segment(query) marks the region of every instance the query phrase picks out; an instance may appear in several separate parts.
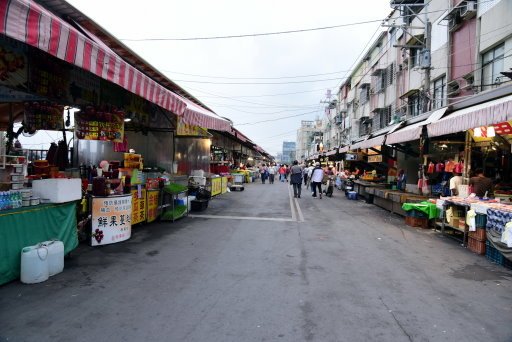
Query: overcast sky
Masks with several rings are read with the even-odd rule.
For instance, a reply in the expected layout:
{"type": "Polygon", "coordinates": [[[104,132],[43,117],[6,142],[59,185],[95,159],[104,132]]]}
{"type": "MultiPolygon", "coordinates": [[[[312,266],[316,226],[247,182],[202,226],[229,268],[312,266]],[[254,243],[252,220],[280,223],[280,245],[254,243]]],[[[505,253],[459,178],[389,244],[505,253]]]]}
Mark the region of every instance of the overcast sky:
{"type": "Polygon", "coordinates": [[[236,127],[273,155],[282,150],[282,140],[294,141],[301,120],[311,120],[324,113],[320,101],[324,99],[327,88],[335,92],[341,80],[380,24],[374,23],[318,31],[269,36],[211,40],[179,41],[129,41],[125,39],[204,37],[283,31],[337,25],[385,18],[390,13],[389,0],[343,1],[326,1],[260,0],[256,1],[224,0],[190,0],[184,1],[170,0],[67,0],[73,5],[126,44],[155,67],[206,104],[218,114],[232,119],[236,127]],[[262,123],[255,122],[292,116],[296,117],[262,123]],[[326,73],[331,74],[296,78],[281,78],[326,73]],[[256,83],[294,82],[285,84],[256,84],[256,83]],[[302,93],[274,96],[281,93],[302,93]],[[324,80],[317,82],[303,82],[312,80],[324,80]],[[246,83],[242,84],[226,84],[222,83],[246,83]]]}

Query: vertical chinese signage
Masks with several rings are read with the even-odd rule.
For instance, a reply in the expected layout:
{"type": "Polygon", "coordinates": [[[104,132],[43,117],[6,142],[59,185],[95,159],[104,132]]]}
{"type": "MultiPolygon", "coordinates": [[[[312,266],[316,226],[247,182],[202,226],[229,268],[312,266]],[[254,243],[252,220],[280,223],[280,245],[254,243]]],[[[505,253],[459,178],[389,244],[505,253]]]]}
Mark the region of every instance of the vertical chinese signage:
{"type": "Polygon", "coordinates": [[[222,183],[222,179],[221,177],[211,178],[211,195],[214,196],[221,194],[222,183]]]}
{"type": "Polygon", "coordinates": [[[91,245],[94,246],[110,244],[128,240],[131,236],[131,230],[132,200],[132,196],[126,195],[127,196],[105,197],[92,197],[92,224],[91,245]]]}
{"type": "Polygon", "coordinates": [[[147,222],[149,223],[155,221],[158,216],[158,208],[159,194],[159,190],[150,190],[148,191],[147,192],[147,222]]]}
{"type": "Polygon", "coordinates": [[[136,189],[138,188],[132,190],[132,224],[136,224],[141,222],[146,221],[146,189],[136,189]]]}

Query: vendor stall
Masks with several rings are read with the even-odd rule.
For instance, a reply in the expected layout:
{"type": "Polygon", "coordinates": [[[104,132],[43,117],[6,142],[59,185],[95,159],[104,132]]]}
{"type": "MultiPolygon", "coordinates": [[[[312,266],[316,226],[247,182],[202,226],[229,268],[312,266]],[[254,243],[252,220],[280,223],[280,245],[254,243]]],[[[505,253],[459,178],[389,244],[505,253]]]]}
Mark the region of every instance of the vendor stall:
{"type": "Polygon", "coordinates": [[[63,242],[64,246],[64,253],[67,254],[77,247],[78,243],[76,224],[76,203],[72,202],[59,204],[45,204],[2,211],[0,211],[0,285],[19,278],[20,272],[20,252],[23,247],[34,245],[41,242],[55,239],[63,242]]]}

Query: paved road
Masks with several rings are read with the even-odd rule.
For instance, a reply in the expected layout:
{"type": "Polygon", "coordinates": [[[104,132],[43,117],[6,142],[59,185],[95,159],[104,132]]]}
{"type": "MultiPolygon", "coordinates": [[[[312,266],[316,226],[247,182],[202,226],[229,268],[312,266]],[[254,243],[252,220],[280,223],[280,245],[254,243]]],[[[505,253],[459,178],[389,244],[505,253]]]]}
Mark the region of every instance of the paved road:
{"type": "Polygon", "coordinates": [[[338,191],[333,198],[313,199],[306,190],[301,199],[292,201],[287,183],[265,184],[254,183],[247,186],[245,191],[227,194],[211,201],[209,210],[174,223],[159,223],[136,228],[132,239],[122,244],[93,248],[81,246],[66,263],[66,271],[41,284],[28,286],[15,282],[0,287],[0,341],[512,341],[512,272],[491,264],[483,257],[472,254],[453,241],[429,230],[420,230],[404,226],[402,219],[366,203],[346,200],[338,191]]]}

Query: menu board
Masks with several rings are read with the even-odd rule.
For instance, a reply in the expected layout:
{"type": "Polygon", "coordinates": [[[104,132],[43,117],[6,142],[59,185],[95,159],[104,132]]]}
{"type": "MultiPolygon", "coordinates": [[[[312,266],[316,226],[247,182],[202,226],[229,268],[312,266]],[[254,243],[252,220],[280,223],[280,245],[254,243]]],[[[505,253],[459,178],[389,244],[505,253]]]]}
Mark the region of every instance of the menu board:
{"type": "Polygon", "coordinates": [[[35,102],[25,104],[24,115],[24,122],[26,131],[45,130],[60,130],[64,128],[63,123],[63,118],[64,108],[63,106],[44,103],[39,103],[35,102]]]}
{"type": "Polygon", "coordinates": [[[116,111],[112,110],[108,111],[102,111],[91,108],[87,108],[83,111],[75,112],[75,128],[78,139],[89,140],[93,140],[110,141],[122,143],[124,136],[124,113],[120,111],[116,111]]]}
{"type": "Polygon", "coordinates": [[[127,240],[131,237],[132,196],[126,195],[127,196],[104,197],[92,197],[92,232],[90,242],[92,246],[111,244],[127,240]]]}
{"type": "Polygon", "coordinates": [[[150,190],[148,191],[147,192],[147,221],[148,223],[152,222],[156,220],[158,216],[159,191],[160,190],[150,190]]]}
{"type": "Polygon", "coordinates": [[[142,188],[138,186],[138,187],[132,190],[132,224],[136,224],[141,222],[146,221],[146,189],[142,188]]]}
{"type": "Polygon", "coordinates": [[[209,134],[206,129],[204,129],[198,126],[186,124],[181,117],[178,117],[177,122],[177,135],[180,136],[192,136],[203,137],[207,137],[210,135],[209,134]]]}

